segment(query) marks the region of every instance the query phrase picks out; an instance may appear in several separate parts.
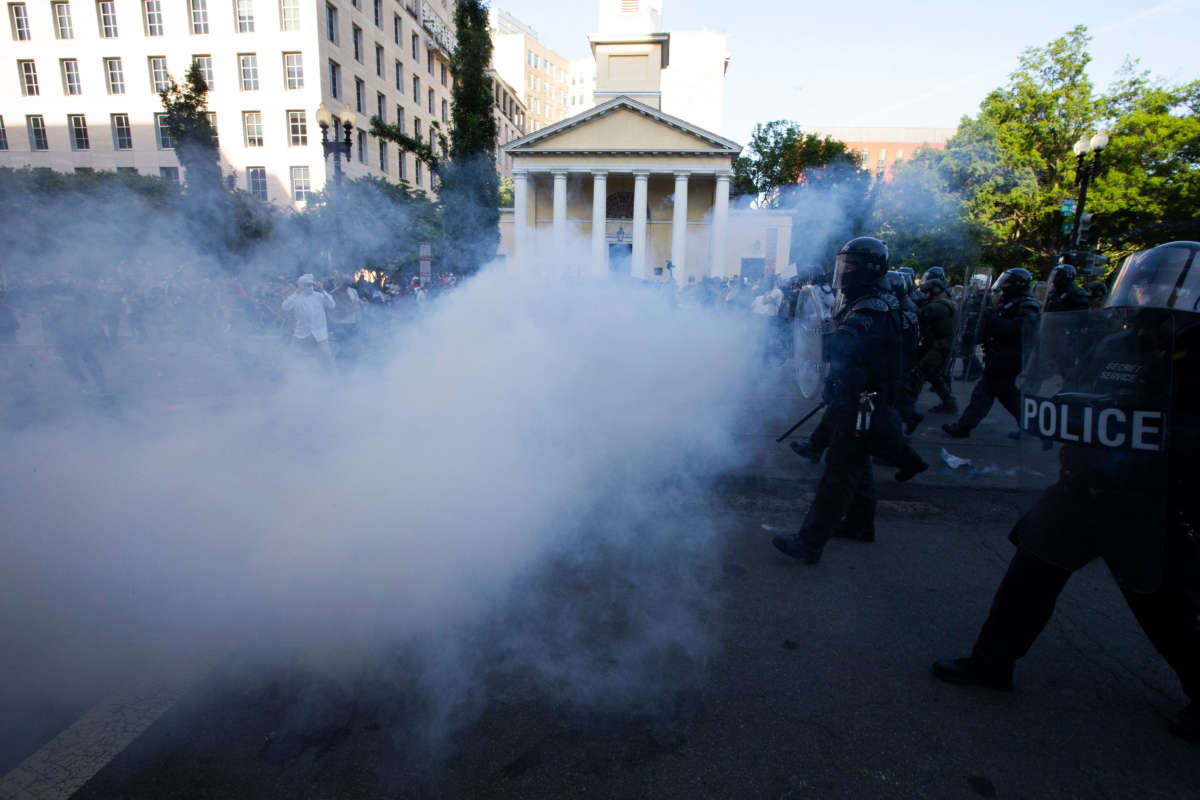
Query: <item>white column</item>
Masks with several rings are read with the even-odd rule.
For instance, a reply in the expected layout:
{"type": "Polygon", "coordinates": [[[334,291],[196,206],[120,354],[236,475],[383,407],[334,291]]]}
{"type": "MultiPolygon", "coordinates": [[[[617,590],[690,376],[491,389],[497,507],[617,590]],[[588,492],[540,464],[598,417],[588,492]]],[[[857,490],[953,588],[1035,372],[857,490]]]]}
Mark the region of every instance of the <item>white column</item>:
{"type": "Polygon", "coordinates": [[[646,273],[647,218],[649,171],[634,171],[635,182],[632,241],[632,260],[631,275],[637,279],[645,279],[646,273]]]}
{"type": "Polygon", "coordinates": [[[686,252],[687,228],[688,185],[689,172],[677,172],[675,178],[671,247],[671,260],[676,268],[676,278],[682,282],[686,282],[686,252]]]}
{"type": "Polygon", "coordinates": [[[513,170],[514,190],[514,248],[513,267],[519,271],[529,273],[532,269],[532,258],[529,250],[528,221],[528,173],[524,170],[513,170]]]}
{"type": "Polygon", "coordinates": [[[567,172],[562,170],[553,171],[553,258],[562,264],[568,263],[565,257],[566,251],[567,182],[567,172]]]}
{"type": "Polygon", "coordinates": [[[607,172],[593,172],[593,197],[592,220],[591,253],[591,273],[596,277],[604,276],[607,272],[606,220],[607,188],[607,172]]]}
{"type": "Polygon", "coordinates": [[[716,174],[716,189],[712,220],[711,260],[710,275],[716,277],[722,277],[728,273],[730,266],[725,262],[726,256],[728,222],[729,212],[729,196],[731,173],[724,172],[716,174]]]}

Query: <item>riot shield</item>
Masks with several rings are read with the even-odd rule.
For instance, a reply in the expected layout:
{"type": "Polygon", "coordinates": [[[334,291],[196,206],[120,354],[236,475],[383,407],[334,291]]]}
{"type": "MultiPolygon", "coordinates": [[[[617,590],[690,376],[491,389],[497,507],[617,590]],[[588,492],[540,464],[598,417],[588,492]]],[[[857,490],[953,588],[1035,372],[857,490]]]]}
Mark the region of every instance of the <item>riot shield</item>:
{"type": "Polygon", "coordinates": [[[989,304],[993,275],[990,270],[981,270],[971,275],[960,297],[956,298],[957,311],[955,336],[951,353],[951,358],[947,360],[947,381],[957,375],[964,380],[981,370],[982,359],[981,340],[985,311],[989,304]]]}
{"type": "Polygon", "coordinates": [[[1024,461],[1038,460],[1042,470],[1048,467],[1044,449],[1057,449],[1059,471],[1012,533],[1019,546],[1045,561],[1073,571],[1094,558],[1104,558],[1120,584],[1142,592],[1195,579],[1180,577],[1199,567],[1194,536],[1197,503],[1182,482],[1187,474],[1198,474],[1197,404],[1194,397],[1197,367],[1195,352],[1200,315],[1166,308],[1128,307],[1043,314],[1020,379],[1024,461]]]}
{"type": "Polygon", "coordinates": [[[806,399],[812,399],[820,394],[826,373],[826,367],[823,354],[822,335],[832,312],[832,295],[820,286],[809,285],[801,288],[797,298],[795,314],[793,320],[793,349],[795,373],[800,393],[806,399]]]}

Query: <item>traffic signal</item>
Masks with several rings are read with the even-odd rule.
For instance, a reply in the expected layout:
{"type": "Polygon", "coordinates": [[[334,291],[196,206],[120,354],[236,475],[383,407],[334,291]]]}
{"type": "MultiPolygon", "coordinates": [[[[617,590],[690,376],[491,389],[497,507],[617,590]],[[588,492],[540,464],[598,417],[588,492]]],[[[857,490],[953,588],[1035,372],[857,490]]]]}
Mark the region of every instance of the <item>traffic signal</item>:
{"type": "Polygon", "coordinates": [[[1092,212],[1086,212],[1081,215],[1077,240],[1075,244],[1077,247],[1082,248],[1086,246],[1090,240],[1091,228],[1094,222],[1095,216],[1092,212]]]}

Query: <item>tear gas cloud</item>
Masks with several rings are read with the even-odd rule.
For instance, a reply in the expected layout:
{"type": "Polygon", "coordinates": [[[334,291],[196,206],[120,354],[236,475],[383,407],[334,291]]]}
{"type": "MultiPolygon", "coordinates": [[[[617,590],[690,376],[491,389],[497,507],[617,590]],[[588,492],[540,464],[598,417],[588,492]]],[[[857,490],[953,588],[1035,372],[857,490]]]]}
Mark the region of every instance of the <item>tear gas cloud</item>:
{"type": "MultiPolygon", "coordinates": [[[[645,704],[701,669],[716,642],[713,569],[721,547],[707,496],[713,480],[745,458],[733,435],[761,383],[754,320],[675,305],[654,289],[604,281],[524,278],[490,266],[372,344],[376,351],[349,372],[284,368],[275,339],[201,319],[189,335],[104,355],[109,370],[120,377],[114,410],[61,399],[78,395],[50,349],[26,342],[11,349],[0,483],[6,535],[0,541],[0,597],[4,685],[49,696],[125,674],[170,670],[185,660],[241,650],[269,665],[273,654],[304,652],[332,667],[354,668],[398,643],[411,645],[424,685],[449,706],[469,700],[481,672],[502,670],[560,698],[586,704],[645,704]],[[55,412],[13,414],[13,407],[45,402],[55,412]]],[[[120,264],[200,275],[208,265],[146,230],[143,216],[136,230],[107,227],[41,252],[28,271],[67,275],[75,267],[120,264]]],[[[295,274],[295,243],[280,241],[247,257],[252,268],[295,274]]],[[[208,290],[188,295],[178,313],[211,311],[208,290]]]]}

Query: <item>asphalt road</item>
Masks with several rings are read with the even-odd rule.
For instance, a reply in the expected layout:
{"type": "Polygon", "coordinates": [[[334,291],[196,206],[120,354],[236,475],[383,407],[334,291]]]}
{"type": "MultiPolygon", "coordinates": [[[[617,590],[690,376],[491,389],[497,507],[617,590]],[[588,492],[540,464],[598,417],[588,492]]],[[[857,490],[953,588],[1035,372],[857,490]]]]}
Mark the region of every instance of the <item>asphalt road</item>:
{"type": "MultiPolygon", "coordinates": [[[[967,653],[1012,551],[1005,538],[1012,523],[1053,473],[1053,453],[1006,439],[1012,423],[999,407],[970,440],[950,441],[929,424],[914,439],[929,458],[945,447],[973,465],[956,471],[940,462],[910,484],[894,485],[888,469],[877,469],[882,495],[876,544],[832,541],[820,566],[804,567],[776,553],[769,537],[797,527],[819,471],[770,440],[800,403],[779,402],[745,433],[757,457],[714,492],[723,551],[709,585],[718,602],[704,618],[720,647],[698,673],[685,675],[654,710],[584,709],[554,703],[530,684],[491,688],[481,705],[434,742],[420,730],[428,709],[415,686],[333,681],[296,663],[264,672],[233,653],[170,704],[144,715],[148,725],[72,796],[82,799],[149,798],[735,798],[1194,798],[1200,785],[1200,748],[1169,736],[1164,719],[1186,702],[1174,678],[1144,638],[1103,566],[1095,563],[1072,578],[1049,628],[1018,668],[1014,693],[948,686],[928,674],[932,660],[967,653]]],[[[0,791],[0,797],[49,797],[44,794],[0,791]]]]}

